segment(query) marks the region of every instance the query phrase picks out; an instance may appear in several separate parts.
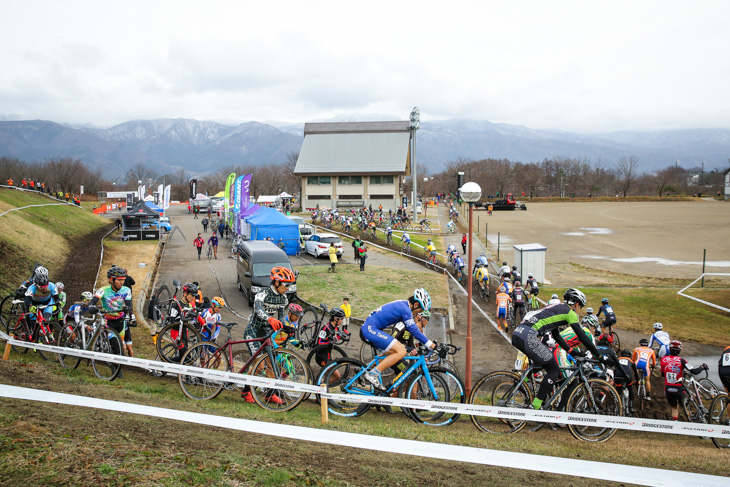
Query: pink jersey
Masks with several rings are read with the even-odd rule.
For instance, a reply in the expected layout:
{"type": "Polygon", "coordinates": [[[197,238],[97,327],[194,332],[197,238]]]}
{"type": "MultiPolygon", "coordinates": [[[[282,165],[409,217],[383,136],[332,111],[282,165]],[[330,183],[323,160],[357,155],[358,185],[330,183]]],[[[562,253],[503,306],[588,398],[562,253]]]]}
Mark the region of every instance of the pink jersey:
{"type": "Polygon", "coordinates": [[[669,355],[662,358],[660,363],[661,367],[661,372],[665,379],[665,386],[677,386],[682,385],[683,371],[686,361],[682,358],[678,356],[673,356],[669,355]]]}

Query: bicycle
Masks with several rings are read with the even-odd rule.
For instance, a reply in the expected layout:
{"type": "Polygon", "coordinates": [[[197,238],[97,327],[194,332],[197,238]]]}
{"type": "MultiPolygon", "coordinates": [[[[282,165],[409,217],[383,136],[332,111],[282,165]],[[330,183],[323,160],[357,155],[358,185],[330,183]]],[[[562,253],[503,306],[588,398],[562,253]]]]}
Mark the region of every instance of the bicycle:
{"type": "Polygon", "coordinates": [[[430,256],[430,252],[429,254],[426,258],[426,267],[429,268],[438,269],[440,266],[437,260],[437,256],[435,254],[430,256]]]}
{"type": "MultiPolygon", "coordinates": [[[[717,395],[712,401],[709,408],[709,422],[712,424],[718,424],[723,426],[727,429],[730,428],[730,412],[728,395],[724,392],[717,395]]],[[[713,437],[712,440],[714,445],[718,448],[730,448],[730,440],[717,438],[713,437]]]]}
{"type": "Polygon", "coordinates": [[[532,293],[527,293],[529,294],[528,299],[526,303],[527,308],[527,312],[539,310],[540,309],[540,305],[536,295],[532,293]]]}
{"type": "Polygon", "coordinates": [[[462,269],[460,267],[455,270],[455,276],[458,282],[461,283],[464,277],[464,273],[462,269]]]}
{"type": "Polygon", "coordinates": [[[616,324],[608,325],[602,325],[601,326],[608,329],[608,333],[607,334],[612,338],[611,347],[618,355],[621,349],[620,343],[620,339],[618,335],[612,328],[616,324]]]}
{"type": "MultiPolygon", "coordinates": [[[[377,355],[367,364],[353,358],[343,358],[333,361],[320,372],[317,381],[318,385],[327,384],[327,392],[363,396],[388,397],[394,394],[407,398],[456,403],[465,403],[464,386],[460,378],[448,369],[440,367],[428,368],[427,357],[432,351],[423,347],[419,347],[417,356],[406,355],[403,360],[412,362],[410,366],[395,378],[393,382],[383,390],[376,390],[373,385],[364,379],[363,374],[380,363],[385,356],[377,355]]],[[[447,426],[459,419],[460,413],[437,412],[410,408],[402,408],[403,412],[414,421],[433,426],[447,426]]],[[[345,417],[358,417],[368,411],[373,405],[344,399],[328,400],[328,410],[333,414],[345,417]]],[[[318,394],[316,399],[321,400],[318,394]]]]}
{"type": "MultiPolygon", "coordinates": [[[[305,361],[295,353],[276,346],[272,338],[275,332],[269,333],[266,337],[240,340],[232,340],[231,329],[239,323],[220,323],[227,331],[227,338],[224,344],[220,346],[210,342],[201,342],[190,348],[183,357],[181,363],[194,367],[242,374],[249,370],[251,375],[273,379],[292,381],[303,384],[311,384],[311,373],[305,361]],[[233,345],[253,343],[258,341],[261,345],[252,356],[247,347],[233,353],[233,345]]],[[[256,403],[263,409],[276,412],[290,411],[308,397],[308,393],[270,388],[263,385],[250,385],[250,391],[256,403]]],[[[184,394],[189,398],[201,400],[209,400],[218,396],[222,390],[242,390],[242,386],[221,380],[192,376],[181,373],[178,377],[179,384],[184,394]]]]}
{"type": "Polygon", "coordinates": [[[410,244],[410,240],[409,242],[404,242],[402,245],[402,253],[411,255],[410,254],[412,253],[410,244]]]}
{"type": "Polygon", "coordinates": [[[639,401],[639,408],[642,412],[644,410],[646,405],[650,400],[646,386],[646,381],[647,377],[644,377],[642,372],[639,372],[639,379],[637,385],[637,393],[636,397],[639,401]]]}
{"type": "MultiPolygon", "coordinates": [[[[316,308],[311,306],[304,310],[299,320],[299,324],[296,329],[295,336],[298,342],[298,347],[310,351],[307,356],[306,361],[311,368],[313,360],[322,349],[330,346],[328,345],[318,345],[317,342],[323,327],[323,323],[329,310],[326,304],[320,303],[323,314],[319,315],[316,308]]],[[[333,358],[347,357],[347,353],[339,345],[344,345],[348,343],[350,339],[350,333],[346,330],[342,330],[346,333],[341,334],[341,339],[332,347],[331,354],[333,358]]]]}
{"type": "Polygon", "coordinates": [[[516,326],[515,310],[511,302],[508,304],[506,320],[507,326],[507,333],[512,332],[516,326]]]}
{"type": "MultiPolygon", "coordinates": [[[[560,403],[564,403],[565,410],[569,412],[620,416],[623,412],[620,397],[614,387],[604,380],[590,377],[593,372],[593,366],[597,361],[578,356],[576,365],[560,369],[570,373],[543,404],[541,409],[560,408],[560,403]],[[566,401],[562,401],[564,393],[568,395],[566,401]],[[572,386],[572,390],[567,389],[572,386]]],[[[510,371],[500,371],[487,374],[476,382],[469,398],[469,403],[478,405],[519,408],[528,408],[532,403],[536,388],[535,380],[530,387],[530,378],[540,367],[531,363],[521,374],[510,371]]],[[[472,415],[471,420],[479,430],[490,433],[509,434],[518,432],[526,426],[527,421],[472,415]]],[[[568,424],[568,428],[574,437],[585,441],[602,442],[611,438],[617,430],[613,428],[568,424]]]]}
{"type": "Polygon", "coordinates": [[[704,370],[704,377],[697,379],[692,373],[683,374],[683,381],[685,389],[689,392],[691,391],[702,405],[709,407],[709,404],[720,392],[719,388],[715,385],[713,381],[708,378],[708,371],[704,370]]]}
{"type": "Polygon", "coordinates": [[[18,317],[22,312],[24,300],[24,294],[19,290],[14,293],[7,295],[0,303],[0,320],[3,326],[7,329],[11,323],[16,323],[18,317]]]}
{"type": "Polygon", "coordinates": [[[386,237],[386,243],[389,245],[393,245],[393,241],[392,234],[387,234],[386,237]]]}
{"type": "Polygon", "coordinates": [[[209,244],[207,245],[206,256],[208,260],[210,260],[212,259],[213,253],[213,249],[211,245],[209,244]]]}
{"type": "MultiPolygon", "coordinates": [[[[63,325],[58,338],[58,346],[66,348],[81,350],[90,350],[96,352],[122,355],[123,345],[122,340],[117,331],[109,327],[101,314],[97,314],[91,317],[81,317],[78,323],[63,325]]],[[[118,376],[121,369],[121,364],[94,359],[89,359],[95,375],[100,379],[109,381],[113,380],[118,376]]],[[[64,368],[73,370],[77,368],[82,359],[78,356],[58,353],[57,356],[60,363],[64,368]]]]}
{"type": "MultiPolygon", "coordinates": [[[[49,307],[55,308],[55,304],[50,305],[38,305],[35,313],[27,312],[22,312],[14,323],[10,323],[6,328],[8,336],[17,340],[32,343],[37,343],[47,345],[56,345],[57,330],[55,324],[46,320],[43,310],[49,307]],[[35,321],[29,318],[35,314],[35,321]]],[[[52,357],[51,352],[37,349],[33,349],[43,360],[52,361],[56,359],[52,357]]],[[[22,354],[26,354],[29,348],[13,345],[12,350],[22,354]]],[[[24,304],[20,304],[20,310],[25,308],[24,304]]]]}
{"type": "Polygon", "coordinates": [[[159,358],[163,361],[170,363],[179,363],[182,356],[190,347],[202,341],[199,329],[200,326],[196,318],[198,313],[195,309],[185,308],[177,302],[169,307],[169,315],[165,318],[162,329],[160,330],[155,339],[155,345],[159,358]],[[178,309],[183,309],[182,314],[178,309]]]}
{"type": "Polygon", "coordinates": [[[476,282],[476,286],[478,287],[478,291],[481,298],[482,298],[488,303],[490,299],[490,295],[489,284],[488,282],[483,282],[484,281],[481,282],[476,282]]]}

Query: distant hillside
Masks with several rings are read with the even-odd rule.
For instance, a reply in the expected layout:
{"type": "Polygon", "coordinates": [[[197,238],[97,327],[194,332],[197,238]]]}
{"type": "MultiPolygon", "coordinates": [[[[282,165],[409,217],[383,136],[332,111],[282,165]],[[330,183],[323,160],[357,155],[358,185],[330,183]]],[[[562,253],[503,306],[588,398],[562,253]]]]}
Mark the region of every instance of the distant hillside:
{"type": "MultiPolygon", "coordinates": [[[[193,174],[203,174],[231,164],[258,165],[284,162],[290,153],[298,153],[301,147],[303,124],[281,124],[280,128],[257,122],[248,122],[235,125],[187,119],[159,119],[126,122],[107,129],[67,127],[51,121],[22,121],[0,122],[0,156],[11,156],[30,162],[52,157],[80,158],[89,165],[102,168],[111,178],[123,176],[129,168],[140,162],[164,174],[182,168],[193,174]]],[[[581,135],[565,132],[536,130],[525,127],[474,120],[454,119],[442,121],[423,122],[417,134],[417,161],[429,166],[432,172],[440,172],[447,161],[463,158],[469,159],[502,158],[524,162],[536,162],[555,157],[588,158],[595,162],[602,160],[610,166],[622,156],[638,156],[642,172],[666,167],[679,160],[682,167],[691,168],[706,160],[706,170],[725,169],[730,151],[730,130],[722,129],[661,131],[657,132],[620,132],[604,134],[581,135]]],[[[363,117],[354,115],[337,121],[352,121],[363,117]]]]}

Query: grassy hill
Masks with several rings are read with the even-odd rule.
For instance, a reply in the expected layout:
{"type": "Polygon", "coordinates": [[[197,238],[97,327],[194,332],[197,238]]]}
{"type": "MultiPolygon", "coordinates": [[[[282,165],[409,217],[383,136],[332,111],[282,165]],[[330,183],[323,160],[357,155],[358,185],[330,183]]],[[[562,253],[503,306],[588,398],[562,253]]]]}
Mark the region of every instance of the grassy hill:
{"type": "Polygon", "coordinates": [[[28,277],[35,263],[40,262],[50,269],[51,279],[58,279],[70,257],[90,235],[110,227],[111,223],[108,219],[97,216],[89,211],[72,205],[62,204],[54,206],[36,206],[24,208],[30,205],[46,205],[59,203],[58,201],[37,193],[0,188],[0,226],[3,230],[0,235],[0,295],[4,295],[18,286],[22,280],[28,277]],[[15,208],[23,208],[13,211],[5,212],[15,208]]]}

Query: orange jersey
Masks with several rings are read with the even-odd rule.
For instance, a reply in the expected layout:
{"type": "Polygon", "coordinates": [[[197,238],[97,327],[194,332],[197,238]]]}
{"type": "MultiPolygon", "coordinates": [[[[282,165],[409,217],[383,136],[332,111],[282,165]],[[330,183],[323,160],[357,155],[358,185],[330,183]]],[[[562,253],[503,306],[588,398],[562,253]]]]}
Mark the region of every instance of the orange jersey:
{"type": "Polygon", "coordinates": [[[648,347],[641,346],[634,349],[632,357],[633,362],[637,364],[641,360],[645,360],[650,367],[654,367],[657,362],[654,350],[648,347]]]}
{"type": "Polygon", "coordinates": [[[498,294],[497,293],[496,300],[497,306],[500,308],[506,308],[511,301],[511,299],[508,294],[502,293],[498,294]]]}

